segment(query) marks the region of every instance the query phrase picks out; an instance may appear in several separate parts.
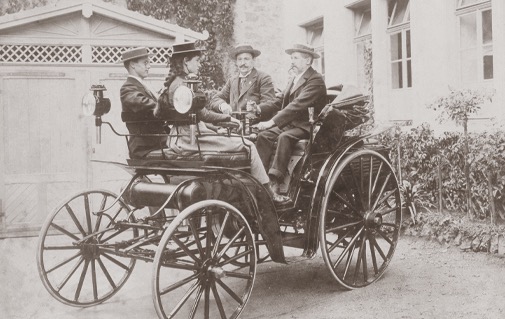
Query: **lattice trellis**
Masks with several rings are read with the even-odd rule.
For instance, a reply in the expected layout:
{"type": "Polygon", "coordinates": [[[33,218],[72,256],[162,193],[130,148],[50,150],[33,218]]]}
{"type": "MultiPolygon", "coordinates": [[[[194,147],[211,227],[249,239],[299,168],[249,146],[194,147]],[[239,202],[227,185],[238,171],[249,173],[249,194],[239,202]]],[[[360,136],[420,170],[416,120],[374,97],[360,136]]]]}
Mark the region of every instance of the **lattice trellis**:
{"type": "MultiPolygon", "coordinates": [[[[102,63],[106,64],[111,63],[116,63],[121,61],[121,53],[125,51],[133,48],[134,47],[104,46],[92,46],[92,63],[102,63]]],[[[154,55],[150,59],[151,64],[167,64],[168,58],[172,53],[172,49],[169,47],[147,47],[148,51],[154,55]]]]}
{"type": "Polygon", "coordinates": [[[63,46],[41,45],[0,45],[0,62],[9,62],[13,63],[17,62],[26,63],[72,63],[82,63],[82,50],[81,46],[63,46]]]}

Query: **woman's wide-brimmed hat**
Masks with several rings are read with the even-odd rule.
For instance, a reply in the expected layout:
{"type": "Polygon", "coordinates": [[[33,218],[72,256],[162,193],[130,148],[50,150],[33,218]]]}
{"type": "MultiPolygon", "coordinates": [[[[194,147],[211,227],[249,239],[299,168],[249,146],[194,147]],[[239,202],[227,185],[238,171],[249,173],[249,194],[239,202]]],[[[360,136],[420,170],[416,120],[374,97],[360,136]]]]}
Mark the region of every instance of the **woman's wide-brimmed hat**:
{"type": "Polygon", "coordinates": [[[294,52],[300,52],[310,54],[314,59],[316,58],[320,58],[320,56],[319,54],[315,52],[314,48],[311,47],[307,45],[301,44],[295,44],[290,48],[285,50],[286,53],[291,54],[294,52]]]}
{"type": "Polygon", "coordinates": [[[193,52],[200,52],[200,53],[206,49],[197,48],[195,44],[195,42],[185,42],[187,43],[173,44],[172,49],[172,57],[182,54],[185,54],[193,52]]]}
{"type": "Polygon", "coordinates": [[[149,53],[146,47],[140,47],[136,48],[130,49],[129,50],[122,52],[121,61],[117,62],[119,63],[123,63],[130,60],[148,56],[152,56],[154,54],[149,53]]]}
{"type": "Polygon", "coordinates": [[[262,53],[258,50],[254,49],[251,45],[247,44],[240,44],[236,46],[235,47],[232,51],[231,50],[230,56],[232,59],[236,59],[237,55],[241,54],[242,53],[249,53],[255,58],[261,54],[262,53]]]}

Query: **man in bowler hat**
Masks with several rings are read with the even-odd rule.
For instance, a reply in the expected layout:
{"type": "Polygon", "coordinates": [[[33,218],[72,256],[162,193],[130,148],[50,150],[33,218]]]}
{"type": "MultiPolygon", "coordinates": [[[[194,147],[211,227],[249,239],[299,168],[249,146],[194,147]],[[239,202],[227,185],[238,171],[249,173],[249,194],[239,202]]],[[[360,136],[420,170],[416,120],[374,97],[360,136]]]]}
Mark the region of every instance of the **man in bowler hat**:
{"type": "Polygon", "coordinates": [[[268,171],[272,185],[272,189],[277,193],[280,184],[286,173],[293,146],[301,139],[309,139],[310,129],[308,107],[314,107],[316,117],[322,109],[326,102],[326,89],[323,76],[311,67],[313,60],[320,57],[313,48],[302,44],[296,44],[284,52],[291,55],[291,70],[295,76],[290,80],[282,95],[265,107],[276,107],[278,112],[272,119],[258,123],[259,134],[256,146],[264,166],[268,171]],[[277,140],[277,148],[272,148],[277,140]],[[270,161],[273,154],[273,161],[270,167],[270,161]]]}
{"type": "Polygon", "coordinates": [[[251,112],[260,118],[265,120],[271,118],[276,108],[266,106],[268,102],[275,98],[274,87],[271,77],[267,74],[254,68],[255,60],[261,53],[259,50],[255,49],[249,44],[239,44],[231,51],[230,56],[235,61],[239,74],[229,79],[221,90],[215,94],[210,103],[211,108],[216,111],[228,114],[232,112],[251,112]]]}
{"type": "MultiPolygon", "coordinates": [[[[145,47],[140,47],[123,52],[121,61],[128,72],[128,76],[125,82],[120,89],[120,98],[122,106],[122,119],[129,119],[130,123],[125,123],[130,134],[164,134],[163,121],[154,117],[153,112],[157,104],[157,98],[146,85],[144,80],[148,75],[150,68],[149,53],[145,47]]],[[[128,139],[128,145],[130,158],[142,158],[150,152],[157,149],[161,149],[166,146],[167,137],[162,136],[130,136],[128,139]]]]}

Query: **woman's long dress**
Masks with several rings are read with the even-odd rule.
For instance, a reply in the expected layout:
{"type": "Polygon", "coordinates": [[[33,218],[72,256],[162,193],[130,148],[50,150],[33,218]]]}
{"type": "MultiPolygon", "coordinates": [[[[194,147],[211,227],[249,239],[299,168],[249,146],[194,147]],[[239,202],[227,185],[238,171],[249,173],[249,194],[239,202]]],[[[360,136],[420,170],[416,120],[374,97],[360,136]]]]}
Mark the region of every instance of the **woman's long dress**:
{"type": "MultiPolygon", "coordinates": [[[[223,135],[216,136],[217,133],[207,128],[204,122],[212,123],[225,122],[230,121],[230,115],[218,113],[211,111],[205,108],[197,112],[198,124],[198,143],[192,144],[190,138],[190,129],[189,125],[181,125],[172,128],[172,133],[176,133],[181,136],[173,136],[168,139],[167,144],[173,151],[179,154],[190,155],[198,153],[199,148],[201,152],[221,152],[225,153],[250,152],[251,164],[251,173],[260,183],[265,184],[269,182],[269,178],[259,156],[255,146],[251,141],[243,139],[237,135],[233,135],[229,136],[223,135]],[[247,145],[249,146],[244,145],[244,140],[247,145]]],[[[168,91],[169,97],[169,101],[173,106],[173,98],[175,90],[181,85],[185,85],[183,77],[179,76],[170,84],[168,91]]]]}

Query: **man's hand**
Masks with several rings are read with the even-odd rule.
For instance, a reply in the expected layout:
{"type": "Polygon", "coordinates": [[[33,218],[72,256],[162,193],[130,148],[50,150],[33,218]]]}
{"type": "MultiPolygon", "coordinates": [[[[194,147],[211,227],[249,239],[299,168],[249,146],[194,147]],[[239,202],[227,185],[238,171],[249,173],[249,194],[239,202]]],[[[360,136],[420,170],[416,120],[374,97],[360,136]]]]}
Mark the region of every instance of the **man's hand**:
{"type": "Polygon", "coordinates": [[[273,120],[269,120],[267,121],[258,123],[257,126],[259,131],[267,130],[268,129],[274,126],[275,126],[275,124],[273,120]]]}
{"type": "Polygon", "coordinates": [[[224,135],[228,133],[228,130],[225,128],[221,127],[217,129],[217,133],[223,135],[224,135]]]}
{"type": "Polygon", "coordinates": [[[219,111],[220,109],[221,113],[226,114],[231,114],[232,110],[232,109],[230,105],[226,103],[223,103],[219,105],[219,111]]]}
{"type": "Polygon", "coordinates": [[[255,101],[249,100],[248,100],[246,104],[246,108],[247,112],[258,113],[262,112],[261,111],[261,110],[258,105],[257,105],[255,101]]]}
{"type": "Polygon", "coordinates": [[[242,127],[242,125],[241,121],[233,117],[231,117],[230,121],[238,124],[239,125],[237,129],[237,132],[240,132],[242,127]]]}
{"type": "Polygon", "coordinates": [[[280,98],[284,97],[283,96],[283,91],[277,88],[273,89],[275,90],[275,97],[280,98]]]}

